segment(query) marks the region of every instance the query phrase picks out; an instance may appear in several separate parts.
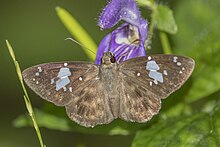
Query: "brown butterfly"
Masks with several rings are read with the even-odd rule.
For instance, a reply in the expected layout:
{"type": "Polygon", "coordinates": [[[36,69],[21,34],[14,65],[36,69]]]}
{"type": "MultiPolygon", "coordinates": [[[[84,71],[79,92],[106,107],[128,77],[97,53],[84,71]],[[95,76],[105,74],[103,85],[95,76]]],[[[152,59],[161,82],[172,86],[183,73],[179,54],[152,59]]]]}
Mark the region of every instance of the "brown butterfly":
{"type": "Polygon", "coordinates": [[[23,78],[27,85],[37,94],[44,99],[53,103],[58,106],[65,106],[69,118],[79,124],[86,127],[93,127],[100,124],[107,124],[111,122],[116,118],[120,118],[126,121],[144,123],[151,119],[161,108],[161,100],[169,96],[173,92],[180,88],[189,77],[194,69],[194,60],[187,57],[172,55],[154,55],[146,57],[139,57],[127,60],[119,64],[116,61],[114,56],[110,51],[103,54],[101,66],[92,63],[82,62],[64,62],[40,64],[29,68],[23,71],[23,78]]]}

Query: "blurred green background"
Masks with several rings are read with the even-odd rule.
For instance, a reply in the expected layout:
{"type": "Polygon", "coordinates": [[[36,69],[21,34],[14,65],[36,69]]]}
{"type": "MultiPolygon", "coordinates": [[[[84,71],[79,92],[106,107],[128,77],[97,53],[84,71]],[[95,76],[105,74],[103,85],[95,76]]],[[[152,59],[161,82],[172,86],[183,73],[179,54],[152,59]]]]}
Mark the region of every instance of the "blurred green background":
{"type": "MultiPolygon", "coordinates": [[[[29,127],[21,128],[15,128],[12,124],[13,120],[21,114],[27,113],[26,108],[24,103],[22,90],[16,74],[14,66],[6,47],[5,40],[8,39],[13,47],[14,51],[19,62],[22,70],[33,65],[53,61],[77,60],[89,61],[82,49],[76,44],[70,41],[65,41],[64,39],[71,36],[59,19],[56,14],[55,7],[60,6],[69,11],[87,31],[95,41],[97,45],[110,30],[100,31],[96,24],[100,11],[108,3],[104,0],[98,0],[94,1],[88,0],[81,1],[73,0],[65,0],[61,1],[57,0],[50,1],[40,0],[36,1],[30,0],[25,0],[11,1],[1,0],[0,5],[0,84],[1,95],[0,112],[1,116],[0,121],[0,147],[37,147],[39,144],[37,137],[33,128],[29,127]]],[[[218,1],[196,0],[180,0],[176,1],[172,0],[164,0],[159,2],[169,6],[174,12],[175,19],[178,26],[178,31],[176,35],[170,35],[171,47],[174,51],[172,52],[188,55],[191,49],[195,49],[193,55],[197,55],[198,42],[205,40],[214,31],[217,35],[213,36],[217,41],[220,33],[216,33],[218,30],[220,22],[216,16],[220,5],[218,1]]],[[[45,143],[48,147],[72,147],[82,143],[88,146],[93,146],[97,147],[106,146],[113,146],[117,147],[122,146],[130,146],[133,139],[134,135],[123,136],[117,135],[113,136],[103,135],[91,135],[82,133],[66,132],[51,130],[45,128],[41,128],[42,135],[45,143]]],[[[152,49],[147,51],[152,54],[153,52],[162,53],[162,51],[157,31],[154,32],[152,49]]],[[[37,96],[30,90],[28,90],[34,108],[41,108],[46,102],[37,96]]],[[[214,84],[210,86],[211,92],[209,94],[215,93],[215,97],[219,97],[219,87],[214,84]]],[[[149,18],[150,12],[145,9],[142,12],[144,16],[149,18]]],[[[202,63],[206,62],[206,56],[209,52],[204,54],[203,60],[197,60],[202,63]]],[[[219,53],[219,45],[215,54],[213,51],[213,55],[219,53]]],[[[64,111],[64,107],[58,110],[64,111]]],[[[219,66],[218,62],[213,63],[219,66]]],[[[193,77],[200,75],[201,72],[193,77]]],[[[213,58],[210,54],[209,58],[213,58]]],[[[190,96],[194,97],[192,93],[190,96]]]]}

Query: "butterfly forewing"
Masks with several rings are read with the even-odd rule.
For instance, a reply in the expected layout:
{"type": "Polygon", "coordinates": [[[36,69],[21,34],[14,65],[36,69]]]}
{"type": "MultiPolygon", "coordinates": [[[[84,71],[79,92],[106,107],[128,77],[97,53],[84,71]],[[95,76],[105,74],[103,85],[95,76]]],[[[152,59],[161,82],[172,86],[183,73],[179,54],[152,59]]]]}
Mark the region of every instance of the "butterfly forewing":
{"type": "Polygon", "coordinates": [[[61,63],[49,63],[37,65],[29,68],[22,72],[24,80],[30,88],[40,96],[45,99],[59,106],[63,106],[67,104],[71,99],[73,96],[75,91],[79,86],[82,81],[81,79],[84,78],[84,82],[86,86],[86,81],[97,76],[98,72],[96,65],[73,62],[65,62],[61,63]],[[88,75],[89,70],[93,70],[94,72],[89,73],[88,75]]]}
{"type": "Polygon", "coordinates": [[[120,96],[121,102],[120,107],[120,117],[125,120],[129,121],[145,122],[149,120],[153,115],[157,114],[160,108],[160,100],[169,96],[173,92],[182,86],[184,82],[188,79],[192,72],[194,67],[194,61],[189,58],[181,56],[167,55],[151,55],[153,56],[135,58],[122,62],[119,66],[119,70],[121,75],[120,96]]]}

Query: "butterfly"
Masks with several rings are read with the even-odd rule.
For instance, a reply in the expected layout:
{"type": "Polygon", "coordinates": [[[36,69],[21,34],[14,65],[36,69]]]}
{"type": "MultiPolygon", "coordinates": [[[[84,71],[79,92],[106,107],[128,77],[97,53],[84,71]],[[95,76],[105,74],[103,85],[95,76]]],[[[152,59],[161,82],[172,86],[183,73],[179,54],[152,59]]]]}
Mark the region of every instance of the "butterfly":
{"type": "Polygon", "coordinates": [[[149,121],[152,117],[158,113],[161,107],[161,99],[164,99],[181,87],[191,74],[194,68],[195,63],[193,59],[187,57],[172,55],[154,55],[129,59],[118,64],[112,52],[104,52],[101,65],[97,65],[93,63],[73,61],[67,62],[47,63],[34,66],[24,70],[22,74],[25,82],[35,93],[44,99],[58,106],[64,106],[70,119],[82,126],[88,127],[92,127],[103,124],[107,124],[118,118],[130,122],[136,122],[143,123],[149,121]]]}

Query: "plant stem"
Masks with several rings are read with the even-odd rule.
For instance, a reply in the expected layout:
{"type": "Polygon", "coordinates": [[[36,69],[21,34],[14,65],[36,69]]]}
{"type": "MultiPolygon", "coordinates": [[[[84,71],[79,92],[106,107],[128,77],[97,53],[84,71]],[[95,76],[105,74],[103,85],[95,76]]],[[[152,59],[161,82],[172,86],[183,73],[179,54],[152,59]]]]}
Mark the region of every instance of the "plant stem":
{"type": "Polygon", "coordinates": [[[156,18],[156,12],[157,6],[154,1],[155,0],[151,0],[152,5],[151,10],[152,10],[151,19],[150,26],[149,27],[148,38],[145,45],[146,47],[150,46],[153,34],[155,24],[156,18]]]}
{"type": "Polygon", "coordinates": [[[6,40],[7,47],[12,58],[15,66],[18,77],[24,93],[24,99],[26,107],[30,116],[32,120],[33,124],[34,127],[39,140],[40,144],[41,147],[45,147],[41,136],[40,130],[38,126],[34,112],[32,106],[31,102],[25,87],[23,81],[22,75],[18,61],[16,60],[15,55],[11,46],[8,40],[6,40]]]}
{"type": "MultiPolygon", "coordinates": [[[[149,47],[152,41],[151,41],[152,39],[154,28],[156,21],[157,5],[154,0],[150,0],[151,4],[152,4],[151,7],[152,12],[151,17],[151,22],[149,27],[148,38],[145,44],[146,47],[149,47]]],[[[169,42],[168,38],[166,33],[162,31],[159,32],[161,43],[163,48],[163,52],[166,54],[172,54],[172,52],[169,42]]]]}
{"type": "Polygon", "coordinates": [[[160,31],[159,33],[161,42],[163,48],[164,54],[172,54],[172,52],[169,42],[167,35],[164,31],[160,31]]]}

